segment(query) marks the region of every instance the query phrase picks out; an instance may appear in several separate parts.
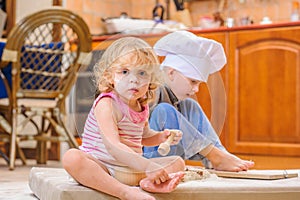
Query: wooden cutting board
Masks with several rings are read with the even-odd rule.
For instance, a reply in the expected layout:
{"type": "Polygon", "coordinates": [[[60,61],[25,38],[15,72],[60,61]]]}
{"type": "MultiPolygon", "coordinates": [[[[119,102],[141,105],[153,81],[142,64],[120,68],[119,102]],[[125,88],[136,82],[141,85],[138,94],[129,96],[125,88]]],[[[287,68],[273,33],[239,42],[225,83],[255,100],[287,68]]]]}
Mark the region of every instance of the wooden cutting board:
{"type": "Polygon", "coordinates": [[[234,178],[253,179],[260,179],[269,180],[282,179],[289,178],[298,177],[298,173],[293,170],[292,171],[286,170],[252,170],[237,172],[220,171],[214,170],[207,170],[211,173],[215,174],[219,177],[230,178],[234,178]]]}

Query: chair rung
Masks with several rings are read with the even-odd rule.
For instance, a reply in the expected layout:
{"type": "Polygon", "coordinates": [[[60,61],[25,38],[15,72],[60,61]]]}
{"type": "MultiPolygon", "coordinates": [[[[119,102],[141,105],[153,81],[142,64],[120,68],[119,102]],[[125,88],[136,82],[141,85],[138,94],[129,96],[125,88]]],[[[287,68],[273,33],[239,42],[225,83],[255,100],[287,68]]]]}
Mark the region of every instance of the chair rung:
{"type": "Polygon", "coordinates": [[[58,142],[62,142],[69,141],[69,139],[65,137],[49,136],[40,136],[36,135],[34,136],[19,136],[20,140],[20,141],[31,140],[43,141],[58,142]]]}

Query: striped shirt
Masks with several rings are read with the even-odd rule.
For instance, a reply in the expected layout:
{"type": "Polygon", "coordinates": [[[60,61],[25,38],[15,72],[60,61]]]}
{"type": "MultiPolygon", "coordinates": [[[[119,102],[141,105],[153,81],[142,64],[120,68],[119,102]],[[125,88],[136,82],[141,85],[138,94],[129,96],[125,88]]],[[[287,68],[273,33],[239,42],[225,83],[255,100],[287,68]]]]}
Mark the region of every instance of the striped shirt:
{"type": "Polygon", "coordinates": [[[113,165],[122,166],[127,166],[117,161],[114,157],[110,155],[105,146],[95,117],[94,111],[95,107],[100,100],[104,97],[109,97],[113,99],[116,103],[117,107],[116,109],[120,109],[122,116],[121,120],[117,122],[117,125],[119,133],[120,141],[129,147],[138,154],[142,155],[142,146],[141,142],[143,137],[148,137],[153,136],[148,134],[148,128],[149,127],[145,128],[149,113],[149,109],[148,105],[143,107],[143,109],[140,113],[133,110],[118,97],[114,93],[110,92],[111,93],[103,93],[96,98],[90,111],[84,126],[84,131],[82,137],[82,144],[79,148],[83,151],[94,156],[96,158],[105,163],[113,165]]]}

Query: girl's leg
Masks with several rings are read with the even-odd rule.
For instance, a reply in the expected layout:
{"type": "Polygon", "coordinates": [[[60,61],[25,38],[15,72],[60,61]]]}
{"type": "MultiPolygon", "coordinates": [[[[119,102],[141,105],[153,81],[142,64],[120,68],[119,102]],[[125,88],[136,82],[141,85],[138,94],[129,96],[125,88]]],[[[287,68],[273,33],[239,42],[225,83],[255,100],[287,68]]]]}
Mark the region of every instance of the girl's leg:
{"type": "Polygon", "coordinates": [[[169,174],[172,173],[181,172],[185,170],[185,165],[184,161],[181,157],[177,156],[167,156],[165,157],[151,158],[151,162],[152,161],[164,167],[164,168],[169,174]]]}
{"type": "Polygon", "coordinates": [[[114,178],[110,175],[105,167],[94,158],[88,154],[85,153],[80,150],[76,149],[70,149],[64,154],[62,162],[64,167],[67,172],[78,182],[83,185],[94,189],[108,194],[119,198],[123,200],[141,200],[139,199],[148,200],[155,200],[155,198],[144,192],[137,187],[132,187],[121,183],[114,178]]]}
{"type": "Polygon", "coordinates": [[[183,171],[184,171],[185,167],[185,163],[184,162],[180,157],[176,156],[168,156],[166,157],[154,158],[150,159],[154,162],[155,162],[164,167],[164,168],[167,172],[169,175],[170,179],[167,181],[160,184],[156,184],[147,178],[142,179],[140,182],[140,187],[149,192],[157,192],[162,193],[171,192],[175,189],[182,179],[184,175],[183,171]]]}

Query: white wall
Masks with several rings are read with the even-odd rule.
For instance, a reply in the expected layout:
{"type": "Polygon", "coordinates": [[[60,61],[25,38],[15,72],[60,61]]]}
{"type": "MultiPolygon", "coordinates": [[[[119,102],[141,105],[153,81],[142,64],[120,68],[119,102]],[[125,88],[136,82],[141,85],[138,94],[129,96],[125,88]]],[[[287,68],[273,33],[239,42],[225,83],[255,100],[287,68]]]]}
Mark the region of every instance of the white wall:
{"type": "Polygon", "coordinates": [[[53,3],[53,0],[16,0],[16,22],[17,22],[26,16],[37,11],[51,7],[53,3]]]}

